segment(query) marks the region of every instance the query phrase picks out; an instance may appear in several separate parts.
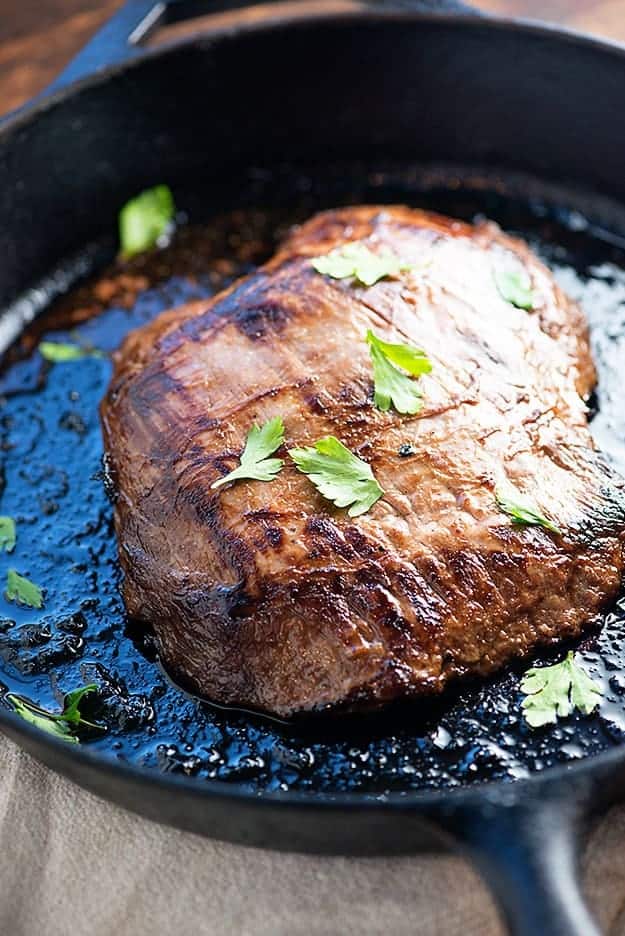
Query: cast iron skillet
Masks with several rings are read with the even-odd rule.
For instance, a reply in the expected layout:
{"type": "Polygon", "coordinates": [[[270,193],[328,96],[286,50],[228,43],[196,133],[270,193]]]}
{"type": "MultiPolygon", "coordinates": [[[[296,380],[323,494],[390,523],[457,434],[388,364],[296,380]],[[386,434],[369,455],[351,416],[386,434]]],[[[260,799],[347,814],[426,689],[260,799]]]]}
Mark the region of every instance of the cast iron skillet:
{"type": "MultiPolygon", "coordinates": [[[[567,241],[570,258],[590,250],[587,265],[623,261],[625,125],[622,120],[625,56],[620,47],[536,25],[491,19],[451,3],[369,3],[358,12],[249,23],[146,52],[138,43],[157,22],[243,4],[133,1],[121,10],[57,81],[51,93],[7,121],[0,131],[0,299],[4,346],[50,299],[107,257],[118,205],[149,184],[168,181],[192,214],[195,185],[215,202],[275,198],[283,211],[300,204],[301,213],[345,199],[346,176],[355,197],[413,201],[469,215],[480,207],[526,234],[567,241]]],[[[610,736],[599,718],[531,736],[523,722],[504,711],[508,697],[518,704],[518,673],[507,673],[487,686],[464,689],[437,707],[336,725],[277,726],[243,713],[219,712],[182,694],[139,651],[141,640],[101,620],[122,620],[113,572],[101,572],[114,554],[108,506],[80,471],[99,455],[95,424],[85,429],[90,455],[41,421],[22,464],[15,462],[30,414],[61,399],[86,399],[92,415],[106,375],[87,362],[69,377],[60,368],[47,376],[50,396],[41,403],[22,373],[22,394],[5,394],[5,482],[3,512],[33,484],[54,498],[54,475],[31,476],[37,443],[53,447],[67,477],[86,486],[71,501],[101,520],[72,533],[66,511],[56,514],[57,528],[24,524],[35,570],[70,598],[76,571],[91,575],[88,561],[65,569],[45,537],[84,547],[109,591],[84,606],[82,623],[59,617],[37,630],[18,609],[0,632],[0,685],[49,701],[51,676],[65,685],[73,665],[58,647],[79,655],[88,639],[103,686],[112,665],[125,677],[102,695],[116,699],[131,743],[113,717],[107,739],[73,746],[44,735],[0,706],[0,724],[6,733],[38,758],[83,786],[158,821],[237,842],[276,848],[345,853],[397,853],[450,844],[469,853],[492,887],[513,932],[521,934],[589,934],[597,932],[579,893],[576,868],[577,836],[588,818],[617,800],[625,770],[622,730],[610,736]],[[481,729],[492,726],[532,765],[517,772],[502,769],[502,752],[478,763],[485,748],[467,749],[464,776],[446,750],[447,741],[481,729]],[[158,712],[163,698],[191,714],[185,728],[124,706],[124,687],[137,691],[148,672],[159,685],[144,704],[158,712]],[[216,741],[204,758],[186,759],[174,745],[156,744],[172,732],[180,739],[198,726],[213,743],[218,733],[229,753],[220,760],[216,741]],[[33,667],[32,647],[52,634],[56,643],[41,670],[33,667]],[[575,737],[581,739],[574,761],[570,752],[575,737]],[[469,782],[473,766],[481,783],[469,782]]],[[[612,614],[602,634],[583,646],[595,662],[622,644],[619,617],[612,614]]],[[[190,285],[174,281],[144,297],[141,315],[187,297],[190,285]]],[[[617,679],[621,661],[610,658],[617,679]]]]}

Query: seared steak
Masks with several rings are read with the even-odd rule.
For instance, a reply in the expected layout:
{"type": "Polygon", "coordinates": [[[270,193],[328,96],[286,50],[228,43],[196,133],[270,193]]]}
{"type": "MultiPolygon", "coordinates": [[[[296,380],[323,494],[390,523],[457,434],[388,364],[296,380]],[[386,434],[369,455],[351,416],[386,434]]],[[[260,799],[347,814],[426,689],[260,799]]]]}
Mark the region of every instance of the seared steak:
{"type": "Polygon", "coordinates": [[[116,357],[115,374],[101,410],[106,450],[117,491],[115,518],[128,614],[152,624],[164,664],[189,687],[212,700],[286,715],[331,706],[372,707],[397,698],[440,692],[452,677],[487,674],[536,647],[580,634],[616,594],[622,577],[625,512],[622,485],[592,446],[584,400],[596,381],[583,316],[525,245],[486,223],[474,226],[407,208],[359,207],[320,214],[296,231],[269,263],[214,299],[176,308],[129,336],[116,357]],[[332,434],[370,464],[386,495],[355,520],[323,498],[281,449],[286,466],[273,482],[239,481],[211,491],[211,483],[236,466],[249,429],[279,415],[284,420],[287,450],[332,434]],[[387,341],[409,343],[426,350],[434,368],[420,380],[424,406],[415,417],[373,406],[372,368],[365,336],[368,328],[387,341]],[[367,288],[318,274],[309,259],[353,240],[364,240],[372,251],[388,250],[417,267],[367,288]],[[495,486],[507,478],[562,531],[517,525],[496,505],[495,486]],[[498,268],[527,271],[533,290],[533,310],[519,309],[501,296],[493,274],[498,268]]]}

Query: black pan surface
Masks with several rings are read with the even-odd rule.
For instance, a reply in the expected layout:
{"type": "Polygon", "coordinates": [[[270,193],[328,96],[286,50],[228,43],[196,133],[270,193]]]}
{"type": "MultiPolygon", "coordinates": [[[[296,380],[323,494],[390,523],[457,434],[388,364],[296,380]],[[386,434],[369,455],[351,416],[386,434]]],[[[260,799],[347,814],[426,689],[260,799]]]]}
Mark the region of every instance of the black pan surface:
{"type": "MultiPolygon", "coordinates": [[[[414,166],[342,164],[319,169],[258,167],[218,189],[179,186],[174,194],[184,217],[171,246],[126,264],[113,262],[47,308],[9,353],[0,380],[0,424],[3,491],[0,512],[16,518],[19,539],[14,554],[1,557],[0,577],[11,566],[46,588],[45,608],[41,613],[0,600],[0,685],[4,706],[7,692],[19,693],[45,707],[56,708],[63,693],[91,681],[100,687],[89,712],[104,729],[84,736],[81,743],[99,757],[159,772],[192,776],[199,787],[216,778],[249,793],[279,791],[406,793],[513,780],[613,748],[625,740],[625,607],[614,606],[577,647],[588,671],[604,688],[604,701],[592,717],[572,716],[547,729],[529,729],[521,715],[520,679],[529,662],[512,667],[488,682],[459,684],[439,700],[395,706],[383,713],[311,718],[282,723],[250,713],[221,709],[186,694],[158,665],[150,634],[127,622],[119,593],[119,573],[97,411],[112,369],[108,357],[50,366],[35,349],[40,336],[89,344],[110,353],[126,333],[174,305],[210,295],[266,259],[289,226],[323,208],[358,202],[404,203],[470,219],[483,214],[525,238],[554,271],[561,285],[582,303],[590,322],[599,378],[592,425],[596,441],[620,470],[625,471],[625,412],[621,371],[625,342],[625,218],[618,206],[602,204],[601,217],[592,217],[586,200],[521,177],[448,168],[418,170],[414,166]]],[[[32,306],[45,304],[61,283],[113,256],[113,231],[31,294],[32,306]]],[[[539,654],[534,662],[553,662],[569,648],[563,646],[556,654],[539,654]]]]}

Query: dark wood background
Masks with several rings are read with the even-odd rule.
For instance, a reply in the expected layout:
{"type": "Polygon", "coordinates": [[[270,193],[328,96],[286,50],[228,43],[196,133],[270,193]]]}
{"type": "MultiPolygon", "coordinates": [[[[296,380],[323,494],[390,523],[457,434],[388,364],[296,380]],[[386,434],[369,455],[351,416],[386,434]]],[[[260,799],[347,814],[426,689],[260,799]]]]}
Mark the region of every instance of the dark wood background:
{"type": "MultiPolygon", "coordinates": [[[[97,3],[86,0],[0,0],[0,113],[17,107],[44,87],[100,25],[121,4],[121,0],[101,0],[97,3]]],[[[477,0],[476,6],[505,15],[518,15],[557,22],[625,41],[625,0],[477,0]]],[[[358,0],[346,0],[341,5],[351,5],[358,0]]]]}

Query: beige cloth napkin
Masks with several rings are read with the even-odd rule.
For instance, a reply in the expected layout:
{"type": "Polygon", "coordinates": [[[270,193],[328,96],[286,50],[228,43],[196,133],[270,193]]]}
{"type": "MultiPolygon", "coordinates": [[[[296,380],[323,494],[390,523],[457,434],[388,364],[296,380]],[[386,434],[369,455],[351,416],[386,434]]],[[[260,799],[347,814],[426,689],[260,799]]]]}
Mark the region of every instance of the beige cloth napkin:
{"type": "MultiPolygon", "coordinates": [[[[501,936],[503,930],[486,889],[465,862],[449,855],[359,859],[282,854],[219,843],[150,823],[92,796],[43,767],[0,736],[0,935],[8,936],[208,936],[416,936],[501,936]]],[[[625,809],[616,810],[595,830],[585,859],[587,892],[607,933],[625,936],[625,809]]]]}

